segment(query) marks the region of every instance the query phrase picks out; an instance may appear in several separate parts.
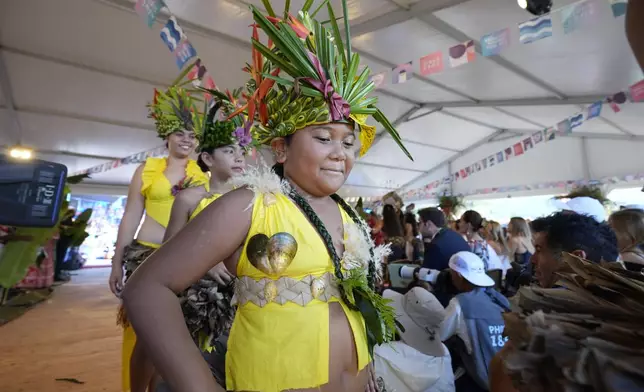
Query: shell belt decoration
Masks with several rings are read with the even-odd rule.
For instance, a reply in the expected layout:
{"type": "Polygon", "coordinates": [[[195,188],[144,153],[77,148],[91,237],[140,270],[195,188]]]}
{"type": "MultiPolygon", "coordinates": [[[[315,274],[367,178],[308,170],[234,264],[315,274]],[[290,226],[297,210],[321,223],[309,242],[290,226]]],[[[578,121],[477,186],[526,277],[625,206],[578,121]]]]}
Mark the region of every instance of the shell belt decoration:
{"type": "Polygon", "coordinates": [[[242,305],[251,302],[260,307],[265,307],[268,303],[273,302],[283,305],[287,302],[293,302],[304,307],[314,299],[325,302],[329,302],[333,298],[340,298],[340,293],[338,288],[331,273],[326,273],[318,277],[310,275],[298,280],[288,277],[282,277],[276,280],[268,278],[264,278],[258,281],[246,276],[238,278],[235,287],[235,294],[232,301],[233,305],[242,305]]]}
{"type": "Polygon", "coordinates": [[[257,234],[250,238],[246,248],[246,255],[253,266],[269,276],[257,281],[247,276],[239,277],[235,285],[235,294],[232,301],[232,305],[243,305],[251,301],[261,308],[272,301],[282,305],[289,301],[304,306],[315,299],[327,302],[334,297],[340,297],[339,288],[335,285],[332,273],[326,273],[318,277],[309,275],[301,279],[294,279],[290,277],[278,277],[283,274],[295,258],[298,248],[297,242],[291,234],[284,232],[280,232],[269,237],[264,234],[257,234]]]}

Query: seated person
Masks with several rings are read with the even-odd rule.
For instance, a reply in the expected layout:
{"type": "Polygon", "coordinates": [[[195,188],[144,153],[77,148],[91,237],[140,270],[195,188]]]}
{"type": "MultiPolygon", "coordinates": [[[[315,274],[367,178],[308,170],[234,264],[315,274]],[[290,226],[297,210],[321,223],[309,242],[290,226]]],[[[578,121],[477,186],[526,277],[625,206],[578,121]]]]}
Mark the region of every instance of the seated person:
{"type": "Polygon", "coordinates": [[[555,286],[557,278],[556,273],[562,264],[561,257],[561,252],[568,252],[592,262],[598,263],[602,261],[612,262],[617,260],[618,256],[617,241],[615,233],[606,222],[599,223],[594,217],[587,215],[571,214],[564,211],[539,219],[532,222],[533,239],[535,247],[535,252],[530,260],[534,266],[536,280],[542,288],[551,288],[555,286]]]}
{"type": "Polygon", "coordinates": [[[382,296],[393,301],[391,305],[395,309],[397,319],[405,329],[397,331],[400,341],[374,347],[374,363],[378,390],[382,391],[411,392],[449,392],[454,391],[454,379],[449,351],[440,340],[439,327],[445,316],[445,310],[431,293],[425,288],[416,286],[404,295],[387,289],[382,296]]]}
{"type": "MultiPolygon", "coordinates": [[[[536,220],[531,223],[535,252],[531,259],[534,266],[536,280],[538,285],[543,288],[555,288],[557,280],[556,272],[563,266],[562,252],[570,253],[595,263],[603,261],[611,262],[617,260],[618,256],[617,241],[615,234],[606,222],[600,223],[594,216],[563,211],[536,220]]],[[[510,378],[505,373],[503,361],[503,352],[499,352],[493,360],[490,366],[490,391],[511,392],[515,391],[510,378]]],[[[513,297],[513,302],[519,300],[520,295],[513,297]]]]}
{"type": "Polygon", "coordinates": [[[472,392],[488,390],[488,369],[490,362],[496,353],[503,347],[505,340],[503,336],[504,324],[502,313],[509,310],[509,302],[505,297],[493,288],[495,281],[486,274],[484,262],[476,254],[469,252],[457,252],[450,260],[449,265],[452,281],[459,292],[450,302],[446,310],[446,315],[440,327],[440,339],[445,342],[450,338],[449,345],[455,364],[462,365],[466,373],[455,381],[456,391],[472,392]]]}
{"type": "Polygon", "coordinates": [[[423,209],[418,212],[419,218],[419,230],[423,238],[425,251],[424,254],[423,268],[442,270],[448,268],[449,261],[452,255],[461,251],[469,251],[470,249],[467,243],[461,235],[451,229],[447,228],[445,215],[440,209],[431,207],[423,209]]]}

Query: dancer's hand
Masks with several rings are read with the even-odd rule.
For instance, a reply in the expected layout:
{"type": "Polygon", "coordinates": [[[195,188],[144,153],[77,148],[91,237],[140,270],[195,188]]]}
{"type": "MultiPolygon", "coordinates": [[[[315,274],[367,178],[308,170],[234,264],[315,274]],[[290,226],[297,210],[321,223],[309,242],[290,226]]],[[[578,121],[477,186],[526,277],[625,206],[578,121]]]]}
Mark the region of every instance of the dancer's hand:
{"type": "Polygon", "coordinates": [[[209,270],[208,275],[216,282],[220,285],[226,286],[233,278],[232,274],[228,271],[223,262],[221,262],[209,270]]]}
{"type": "Polygon", "coordinates": [[[113,265],[111,271],[109,279],[109,283],[110,289],[115,296],[120,297],[120,294],[123,289],[123,271],[121,267],[113,265]]]}
{"type": "Polygon", "coordinates": [[[374,366],[373,362],[372,362],[367,365],[368,376],[368,382],[366,387],[365,388],[365,392],[378,392],[378,390],[374,366]]]}

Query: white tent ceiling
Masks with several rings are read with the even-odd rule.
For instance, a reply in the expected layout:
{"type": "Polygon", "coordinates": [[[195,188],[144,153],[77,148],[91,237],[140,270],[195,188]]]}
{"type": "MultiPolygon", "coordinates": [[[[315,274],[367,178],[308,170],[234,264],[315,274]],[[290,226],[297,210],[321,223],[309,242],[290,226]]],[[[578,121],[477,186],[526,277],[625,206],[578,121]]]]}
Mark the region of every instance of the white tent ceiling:
{"type": "MultiPolygon", "coordinates": [[[[553,18],[554,37],[527,45],[514,44],[499,57],[478,57],[475,62],[428,77],[419,75],[417,60],[425,55],[483,35],[527,20],[532,16],[519,8],[514,0],[349,0],[354,47],[376,73],[414,59],[415,77],[403,85],[387,83],[377,91],[381,107],[396,125],[416,161],[407,160],[388,136],[381,135],[367,155],[356,166],[343,190],[346,195],[377,196],[396,188],[412,189],[443,177],[453,171],[481,159],[538,130],[561,121],[592,102],[623,89],[642,78],[625,39],[622,18],[613,18],[609,5],[599,0],[599,21],[590,28],[564,36],[557,14],[553,18]]],[[[21,143],[35,148],[40,158],[65,163],[72,172],[160,145],[144,105],[151,99],[153,87],[162,87],[178,75],[172,56],[159,38],[160,22],[151,31],[133,10],[134,0],[1,0],[0,11],[0,146],[21,143]]],[[[644,168],[644,104],[630,104],[619,115],[604,109],[602,117],[586,123],[572,134],[453,185],[456,193],[480,188],[631,174],[644,168]]],[[[261,0],[166,0],[220,88],[232,88],[242,85],[247,78],[240,68],[249,58],[249,3],[261,6],[261,0]]],[[[135,167],[125,166],[93,177],[90,183],[127,185],[135,167]]],[[[555,8],[571,4],[573,0],[555,1],[555,8]]],[[[278,10],[284,2],[274,1],[278,10]]],[[[515,27],[513,41],[518,41],[515,27]]]]}

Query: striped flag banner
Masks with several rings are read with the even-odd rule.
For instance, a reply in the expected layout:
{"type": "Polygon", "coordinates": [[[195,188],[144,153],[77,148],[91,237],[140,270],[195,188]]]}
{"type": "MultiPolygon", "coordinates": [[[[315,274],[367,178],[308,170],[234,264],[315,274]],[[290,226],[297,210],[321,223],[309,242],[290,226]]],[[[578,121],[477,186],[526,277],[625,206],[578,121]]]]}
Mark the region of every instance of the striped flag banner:
{"type": "Polygon", "coordinates": [[[171,16],[160,33],[160,36],[170,51],[170,52],[174,52],[177,48],[179,44],[182,40],[187,38],[181,27],[179,25],[175,17],[171,16]]]}
{"type": "Polygon", "coordinates": [[[572,130],[580,126],[583,124],[584,118],[584,113],[577,113],[569,118],[571,131],[572,130]]]}
{"type": "Polygon", "coordinates": [[[117,159],[91,167],[87,169],[79,171],[71,175],[89,174],[93,174],[105,172],[119,167],[125,165],[143,163],[147,157],[156,157],[165,155],[166,150],[165,146],[160,146],[152,149],[136,153],[123,158],[117,159]]]}
{"type": "Polygon", "coordinates": [[[522,44],[525,44],[537,41],[552,36],[552,20],[550,15],[545,15],[519,24],[519,39],[522,44]]]}
{"type": "Polygon", "coordinates": [[[135,5],[135,9],[136,13],[146,20],[147,25],[151,28],[154,24],[156,17],[160,11],[166,4],[161,0],[137,0],[135,5]]]}

